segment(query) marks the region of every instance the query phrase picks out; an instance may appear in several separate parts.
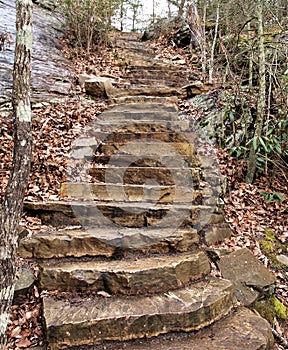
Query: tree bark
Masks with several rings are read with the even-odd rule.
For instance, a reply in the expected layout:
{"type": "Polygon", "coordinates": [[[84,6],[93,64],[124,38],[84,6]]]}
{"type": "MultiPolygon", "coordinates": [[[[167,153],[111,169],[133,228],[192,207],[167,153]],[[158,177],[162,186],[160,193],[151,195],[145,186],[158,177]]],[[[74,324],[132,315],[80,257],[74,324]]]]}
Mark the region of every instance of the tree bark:
{"type": "Polygon", "coordinates": [[[258,62],[259,67],[258,71],[259,79],[259,88],[257,104],[257,112],[255,125],[255,129],[253,139],[255,142],[250,142],[250,150],[247,165],[246,183],[252,183],[254,179],[256,171],[256,166],[257,156],[256,152],[259,145],[259,140],[261,136],[264,122],[264,118],[266,103],[266,66],[265,51],[264,40],[263,17],[263,5],[262,0],[257,0],[257,6],[256,13],[258,24],[258,53],[259,57],[258,62]]]}
{"type": "Polygon", "coordinates": [[[213,83],[214,62],[214,57],[216,44],[217,40],[219,23],[220,15],[220,1],[218,0],[217,5],[216,16],[215,31],[211,49],[210,61],[209,62],[209,83],[213,83]]]}
{"type": "Polygon", "coordinates": [[[10,308],[14,293],[14,285],[17,268],[15,263],[18,237],[18,224],[22,213],[24,197],[28,182],[30,170],[32,147],[31,116],[30,95],[31,58],[32,46],[32,0],[16,0],[16,42],[13,77],[13,106],[14,128],[14,140],[13,163],[2,206],[0,233],[0,348],[3,349],[6,342],[6,331],[9,319],[10,308]]]}

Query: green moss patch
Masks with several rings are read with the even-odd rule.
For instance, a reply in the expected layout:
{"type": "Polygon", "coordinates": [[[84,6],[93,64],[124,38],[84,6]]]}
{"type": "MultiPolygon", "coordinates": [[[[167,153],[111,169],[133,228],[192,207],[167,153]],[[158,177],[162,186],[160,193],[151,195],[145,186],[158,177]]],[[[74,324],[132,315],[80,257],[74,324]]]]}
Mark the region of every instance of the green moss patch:
{"type": "Polygon", "coordinates": [[[259,241],[260,246],[261,250],[268,258],[273,265],[278,268],[282,270],[287,271],[288,267],[280,262],[277,258],[279,254],[287,252],[287,244],[284,244],[280,242],[276,236],[274,231],[269,229],[264,230],[266,234],[265,238],[259,241]]]}
{"type": "Polygon", "coordinates": [[[281,303],[281,301],[274,296],[265,299],[254,302],[253,308],[257,310],[262,317],[266,319],[267,319],[272,325],[275,317],[279,322],[287,320],[287,309],[285,305],[281,303]]]}

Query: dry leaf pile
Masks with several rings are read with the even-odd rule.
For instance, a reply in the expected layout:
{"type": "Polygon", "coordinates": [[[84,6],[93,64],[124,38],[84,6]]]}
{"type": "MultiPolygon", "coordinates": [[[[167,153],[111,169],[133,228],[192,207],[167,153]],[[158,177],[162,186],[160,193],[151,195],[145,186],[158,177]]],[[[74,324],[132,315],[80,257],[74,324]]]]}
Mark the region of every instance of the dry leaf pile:
{"type": "Polygon", "coordinates": [[[108,77],[112,78],[114,86],[121,81],[122,69],[117,63],[117,55],[115,50],[111,47],[103,48],[96,52],[91,52],[88,54],[85,52],[80,53],[67,45],[69,40],[67,38],[63,38],[62,42],[63,46],[63,51],[65,55],[72,63],[74,68],[75,74],[75,83],[77,84],[79,75],[84,73],[93,75],[97,76],[108,77]]]}
{"type": "MultiPolygon", "coordinates": [[[[80,135],[87,124],[91,121],[97,119],[97,115],[103,111],[107,106],[106,101],[92,101],[79,97],[69,98],[58,104],[40,108],[33,110],[33,153],[31,174],[28,188],[26,196],[26,200],[57,200],[61,182],[65,181],[67,157],[70,151],[72,141],[80,135]]],[[[13,126],[12,115],[1,119],[0,134],[0,154],[1,158],[0,167],[0,195],[2,196],[7,183],[12,161],[13,137],[13,126]]]]}
{"type": "Polygon", "coordinates": [[[30,294],[27,301],[20,305],[16,304],[12,306],[12,310],[10,318],[10,324],[8,328],[9,342],[8,340],[7,349],[11,350],[14,349],[19,349],[32,348],[35,346],[40,346],[44,345],[44,338],[42,322],[42,318],[41,305],[38,291],[36,287],[34,287],[33,293],[30,294]]]}

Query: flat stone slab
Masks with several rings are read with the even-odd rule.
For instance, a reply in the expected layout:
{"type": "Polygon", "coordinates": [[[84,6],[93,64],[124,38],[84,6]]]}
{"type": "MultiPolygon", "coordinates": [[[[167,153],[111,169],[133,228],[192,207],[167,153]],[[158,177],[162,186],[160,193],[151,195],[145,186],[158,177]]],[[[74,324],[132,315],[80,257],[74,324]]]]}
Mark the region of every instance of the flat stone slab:
{"type": "MultiPolygon", "coordinates": [[[[167,164],[167,167],[124,167],[126,166],[118,167],[100,167],[90,168],[88,172],[92,179],[98,182],[114,184],[133,184],[138,185],[143,184],[158,185],[162,186],[169,185],[176,185],[177,187],[187,187],[185,191],[193,191],[193,188],[199,187],[200,177],[200,173],[199,169],[189,168],[176,168],[172,167],[167,164]]],[[[113,163],[113,159],[111,159],[110,164],[113,163]]]]}
{"type": "MultiPolygon", "coordinates": [[[[271,327],[267,321],[246,308],[241,308],[208,327],[195,333],[174,333],[151,339],[145,339],[137,341],[131,341],[123,343],[115,342],[106,342],[103,344],[89,348],[91,350],[125,350],[215,350],[272,350],[274,342],[273,336],[271,331],[271,327]]],[[[85,350],[81,346],[79,350],[85,350]]]]}
{"type": "Polygon", "coordinates": [[[175,132],[187,132],[191,129],[189,120],[182,120],[172,121],[162,120],[158,119],[152,122],[148,119],[146,120],[131,120],[127,121],[123,120],[114,121],[106,120],[101,120],[97,121],[96,130],[104,132],[112,132],[121,131],[125,132],[125,130],[128,132],[137,132],[141,131],[154,129],[156,131],[162,131],[165,129],[169,129],[175,132]]]}
{"type": "MultiPolygon", "coordinates": [[[[144,98],[148,101],[145,101],[145,105],[142,103],[136,103],[122,104],[114,106],[112,111],[119,112],[132,112],[130,111],[137,112],[150,111],[155,112],[159,111],[172,112],[178,112],[177,99],[178,98],[172,97],[171,98],[161,99],[161,103],[157,103],[157,97],[153,103],[153,100],[149,98],[144,98]]],[[[109,109],[108,112],[112,110],[112,109],[109,109]]]]}
{"type": "Polygon", "coordinates": [[[198,280],[206,275],[210,273],[210,264],[206,255],[201,251],[196,252],[174,255],[147,257],[107,261],[98,261],[92,260],[88,261],[70,260],[62,261],[57,260],[40,263],[40,285],[42,289],[50,290],[69,291],[83,291],[87,290],[100,291],[105,291],[111,294],[123,294],[130,295],[162,292],[183,287],[190,282],[198,280]]]}
{"type": "Polygon", "coordinates": [[[71,346],[92,345],[105,340],[125,340],[141,338],[148,338],[173,331],[188,331],[197,330],[206,326],[221,318],[232,309],[234,301],[234,289],[230,281],[220,279],[210,278],[183,289],[146,297],[135,296],[125,297],[77,299],[68,301],[56,300],[49,297],[44,297],[43,304],[48,343],[51,348],[56,350],[71,346]]]}
{"type": "Polygon", "coordinates": [[[152,122],[157,119],[162,120],[177,120],[177,117],[178,113],[174,111],[171,112],[166,110],[163,111],[159,110],[146,110],[148,111],[142,110],[134,110],[118,111],[113,109],[103,112],[100,116],[100,118],[104,120],[117,121],[122,119],[123,120],[151,120],[152,122]]]}
{"type": "Polygon", "coordinates": [[[62,183],[60,193],[61,197],[71,197],[75,199],[95,200],[119,202],[123,201],[132,202],[143,202],[143,201],[155,203],[189,203],[201,203],[203,198],[201,191],[188,187],[177,187],[177,191],[174,185],[166,186],[133,185],[128,184],[122,185],[110,183],[111,184],[101,183],[62,183]]]}
{"type": "Polygon", "coordinates": [[[92,227],[102,228],[106,226],[117,226],[120,228],[141,228],[147,230],[154,228],[164,228],[168,231],[169,229],[175,231],[175,228],[188,226],[198,228],[212,222],[214,214],[218,214],[219,211],[214,203],[194,205],[190,202],[184,203],[151,203],[143,201],[141,203],[123,202],[111,203],[103,201],[74,201],[66,202],[62,201],[50,202],[25,202],[24,209],[30,215],[39,217],[42,221],[42,223],[55,226],[76,225],[81,225],[86,228],[94,228],[92,227]]]}
{"type": "Polygon", "coordinates": [[[108,155],[112,155],[116,153],[128,154],[132,156],[138,157],[142,156],[149,157],[156,157],[159,155],[165,155],[179,157],[186,159],[190,159],[192,157],[196,157],[196,150],[194,144],[187,142],[174,142],[166,143],[159,141],[148,141],[140,142],[136,141],[134,142],[112,143],[101,143],[97,149],[98,152],[108,155]]]}
{"type": "MultiPolygon", "coordinates": [[[[183,159],[178,159],[173,156],[166,156],[158,155],[157,159],[149,157],[142,157],[134,161],[135,166],[158,167],[165,167],[168,163],[172,167],[179,167],[179,165],[185,168],[190,167],[198,167],[199,169],[200,164],[199,159],[194,157],[187,161],[183,159]]],[[[113,164],[119,166],[131,166],[131,156],[126,154],[117,154],[113,156],[113,164]]],[[[94,155],[94,164],[101,164],[106,165],[110,163],[110,156],[101,154],[102,155],[94,155]]]]}
{"type": "Polygon", "coordinates": [[[129,129],[130,124],[127,124],[128,128],[127,131],[124,125],[124,131],[121,127],[117,130],[108,132],[109,131],[103,132],[99,131],[97,124],[89,126],[86,131],[88,135],[86,138],[86,136],[78,138],[73,144],[73,149],[81,148],[86,147],[92,147],[97,148],[100,142],[104,141],[103,142],[112,144],[116,142],[120,143],[137,141],[146,142],[156,141],[167,142],[193,142],[197,139],[197,135],[192,132],[181,132],[181,134],[177,133],[170,129],[166,129],[156,124],[157,131],[153,131],[153,123],[147,124],[143,123],[140,128],[135,129],[135,132],[128,131],[129,129]],[[141,127],[145,126],[144,128],[141,127]]]}
{"type": "Polygon", "coordinates": [[[159,86],[151,87],[148,85],[142,85],[144,86],[136,85],[132,85],[125,89],[118,89],[114,91],[113,97],[115,98],[131,96],[133,97],[136,96],[143,96],[162,97],[179,96],[183,96],[183,91],[179,88],[175,87],[163,86],[165,85],[159,86]]]}
{"type": "Polygon", "coordinates": [[[218,263],[220,269],[223,277],[229,280],[234,284],[236,297],[240,301],[245,305],[251,305],[261,294],[273,291],[273,286],[276,282],[276,278],[273,273],[268,270],[247,248],[242,248],[228,255],[222,257],[218,263]]]}
{"type": "Polygon", "coordinates": [[[177,104],[179,99],[175,96],[166,97],[144,96],[127,96],[125,97],[111,98],[109,102],[112,105],[130,104],[134,104],[149,103],[149,104],[154,103],[166,105],[177,104]]]}
{"type": "Polygon", "coordinates": [[[176,231],[168,236],[166,230],[157,229],[152,230],[147,233],[140,229],[124,229],[118,228],[105,227],[98,229],[90,230],[87,232],[80,230],[72,230],[41,233],[30,239],[21,240],[19,244],[18,253],[22,258],[58,258],[91,256],[89,257],[102,256],[109,257],[122,255],[124,256],[130,253],[149,254],[159,254],[173,252],[185,252],[195,250],[199,243],[199,237],[196,230],[190,228],[174,230],[176,231]]]}

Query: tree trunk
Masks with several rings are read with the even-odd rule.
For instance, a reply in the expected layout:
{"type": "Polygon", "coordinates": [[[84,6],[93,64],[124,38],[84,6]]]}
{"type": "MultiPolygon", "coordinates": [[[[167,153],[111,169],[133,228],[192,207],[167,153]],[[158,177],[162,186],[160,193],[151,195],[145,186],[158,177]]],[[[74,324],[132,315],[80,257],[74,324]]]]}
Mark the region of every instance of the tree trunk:
{"type": "Polygon", "coordinates": [[[209,64],[209,83],[213,83],[214,62],[214,57],[216,44],[217,40],[219,23],[220,15],[220,1],[218,0],[217,5],[216,16],[215,31],[212,45],[211,50],[211,52],[209,64]]]}
{"type": "Polygon", "coordinates": [[[10,308],[14,293],[14,285],[16,273],[16,265],[15,261],[18,237],[18,225],[22,212],[24,196],[28,181],[30,169],[32,141],[31,124],[30,89],[31,63],[32,39],[32,0],[16,0],[16,28],[17,32],[13,78],[13,103],[14,125],[14,142],[13,163],[10,176],[2,205],[2,210],[0,232],[0,348],[3,349],[6,341],[6,330],[9,319],[10,308]]]}
{"type": "Polygon", "coordinates": [[[252,39],[251,36],[251,23],[250,21],[247,25],[248,35],[247,34],[248,40],[249,44],[250,42],[251,48],[249,54],[249,75],[248,82],[250,91],[252,91],[253,85],[253,65],[254,57],[253,50],[253,46],[251,43],[252,39]]]}
{"type": "Polygon", "coordinates": [[[258,53],[259,57],[258,62],[259,67],[258,71],[259,79],[259,90],[257,104],[257,112],[255,125],[255,129],[253,139],[255,141],[250,143],[250,150],[247,165],[246,183],[252,183],[254,179],[256,171],[256,166],[257,156],[256,152],[259,145],[259,140],[261,136],[264,122],[264,118],[266,102],[266,80],[265,75],[266,71],[265,52],[263,26],[263,5],[262,0],[257,0],[257,6],[256,13],[258,24],[258,53]]]}
{"type": "Polygon", "coordinates": [[[202,24],[203,39],[201,49],[201,57],[202,75],[202,80],[205,81],[206,79],[206,74],[207,56],[207,49],[206,30],[206,26],[207,10],[206,1],[203,5],[203,26],[202,24]]]}
{"type": "Polygon", "coordinates": [[[199,16],[197,5],[194,3],[188,7],[188,14],[187,18],[188,24],[190,28],[191,34],[190,49],[192,50],[193,48],[200,47],[202,53],[203,41],[203,37],[205,33],[203,33],[203,29],[201,25],[201,20],[199,16]]]}

